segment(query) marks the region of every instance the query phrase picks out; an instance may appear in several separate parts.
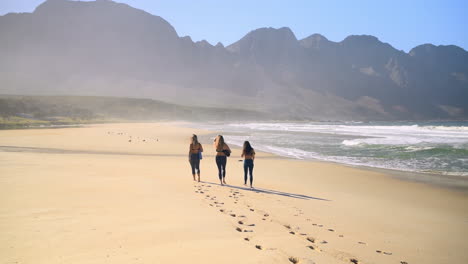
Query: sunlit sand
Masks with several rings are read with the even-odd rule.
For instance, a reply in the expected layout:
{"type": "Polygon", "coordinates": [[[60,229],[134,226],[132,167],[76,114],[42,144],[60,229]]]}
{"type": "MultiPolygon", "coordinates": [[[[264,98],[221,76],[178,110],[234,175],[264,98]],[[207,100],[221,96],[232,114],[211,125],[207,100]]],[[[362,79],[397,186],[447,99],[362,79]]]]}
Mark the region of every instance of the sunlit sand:
{"type": "Polygon", "coordinates": [[[468,232],[468,198],[465,193],[395,179],[384,173],[341,166],[336,164],[290,160],[264,153],[256,153],[254,190],[243,186],[243,171],[239,149],[234,149],[227,165],[227,186],[219,186],[212,142],[203,142],[205,150],[201,166],[201,183],[193,182],[187,155],[189,138],[192,133],[205,134],[210,132],[181,127],[176,124],[117,124],[95,125],[81,128],[16,130],[0,131],[0,263],[296,263],[441,263],[464,263],[468,261],[468,254],[465,249],[468,232]]]}

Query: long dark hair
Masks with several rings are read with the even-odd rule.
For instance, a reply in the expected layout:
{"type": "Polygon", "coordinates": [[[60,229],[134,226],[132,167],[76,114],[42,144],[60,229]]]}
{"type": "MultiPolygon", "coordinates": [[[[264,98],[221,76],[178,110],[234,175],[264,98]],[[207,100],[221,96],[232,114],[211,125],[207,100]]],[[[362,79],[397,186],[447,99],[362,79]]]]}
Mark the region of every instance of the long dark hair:
{"type": "Polygon", "coordinates": [[[243,153],[246,154],[250,155],[254,149],[251,146],[249,142],[250,141],[245,141],[243,145],[243,153]]]}
{"type": "Polygon", "coordinates": [[[194,146],[198,145],[198,140],[197,135],[193,134],[191,138],[191,144],[194,146]]]}

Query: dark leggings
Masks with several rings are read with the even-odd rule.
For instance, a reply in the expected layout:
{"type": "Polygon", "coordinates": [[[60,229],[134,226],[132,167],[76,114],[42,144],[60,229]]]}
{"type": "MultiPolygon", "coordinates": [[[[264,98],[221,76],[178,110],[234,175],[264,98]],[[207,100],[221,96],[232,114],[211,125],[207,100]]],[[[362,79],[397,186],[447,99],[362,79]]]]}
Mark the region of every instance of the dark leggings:
{"type": "Polygon", "coordinates": [[[218,169],[218,175],[220,180],[224,178],[225,178],[226,174],[226,170],[227,158],[226,156],[216,156],[216,162],[218,169]]]}
{"type": "Polygon", "coordinates": [[[244,184],[247,184],[247,176],[249,170],[250,172],[250,185],[252,185],[253,181],[253,173],[254,163],[252,159],[245,159],[244,162],[244,184]]]}
{"type": "Polygon", "coordinates": [[[192,172],[192,175],[195,175],[197,169],[198,174],[200,174],[200,163],[199,154],[191,154],[190,161],[191,168],[192,172]]]}

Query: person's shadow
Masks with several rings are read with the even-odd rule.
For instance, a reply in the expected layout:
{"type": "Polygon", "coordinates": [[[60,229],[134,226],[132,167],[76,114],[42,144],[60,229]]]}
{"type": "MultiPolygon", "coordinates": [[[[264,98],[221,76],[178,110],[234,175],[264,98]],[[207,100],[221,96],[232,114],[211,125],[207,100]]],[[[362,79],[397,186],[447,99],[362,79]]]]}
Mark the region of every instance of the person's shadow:
{"type": "MultiPolygon", "coordinates": [[[[261,188],[252,188],[237,186],[226,184],[224,186],[228,187],[241,190],[250,191],[258,193],[263,193],[267,194],[283,196],[293,198],[307,200],[309,200],[332,201],[327,199],[316,197],[300,194],[291,193],[273,190],[261,188]]],[[[201,181],[201,183],[211,184],[221,186],[219,183],[215,183],[206,181],[201,181]]]]}

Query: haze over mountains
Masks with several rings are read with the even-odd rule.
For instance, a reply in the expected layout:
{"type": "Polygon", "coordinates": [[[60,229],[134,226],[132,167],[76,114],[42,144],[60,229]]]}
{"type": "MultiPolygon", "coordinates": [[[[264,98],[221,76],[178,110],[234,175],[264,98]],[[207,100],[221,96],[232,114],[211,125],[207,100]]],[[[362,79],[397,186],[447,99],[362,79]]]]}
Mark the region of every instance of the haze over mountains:
{"type": "Polygon", "coordinates": [[[415,47],[408,53],[396,49],[372,36],[350,36],[339,42],[333,42],[317,33],[299,41],[289,28],[262,28],[251,31],[240,40],[226,47],[219,43],[214,46],[205,41],[193,42],[189,36],[179,37],[175,29],[164,19],[126,5],[106,0],[91,2],[78,2],[62,0],[47,0],[32,13],[8,14],[0,17],[0,94],[117,96],[154,99],[188,105],[239,108],[264,112],[279,119],[352,120],[436,119],[468,119],[468,52],[458,46],[437,46],[426,44],[415,47]]]}

